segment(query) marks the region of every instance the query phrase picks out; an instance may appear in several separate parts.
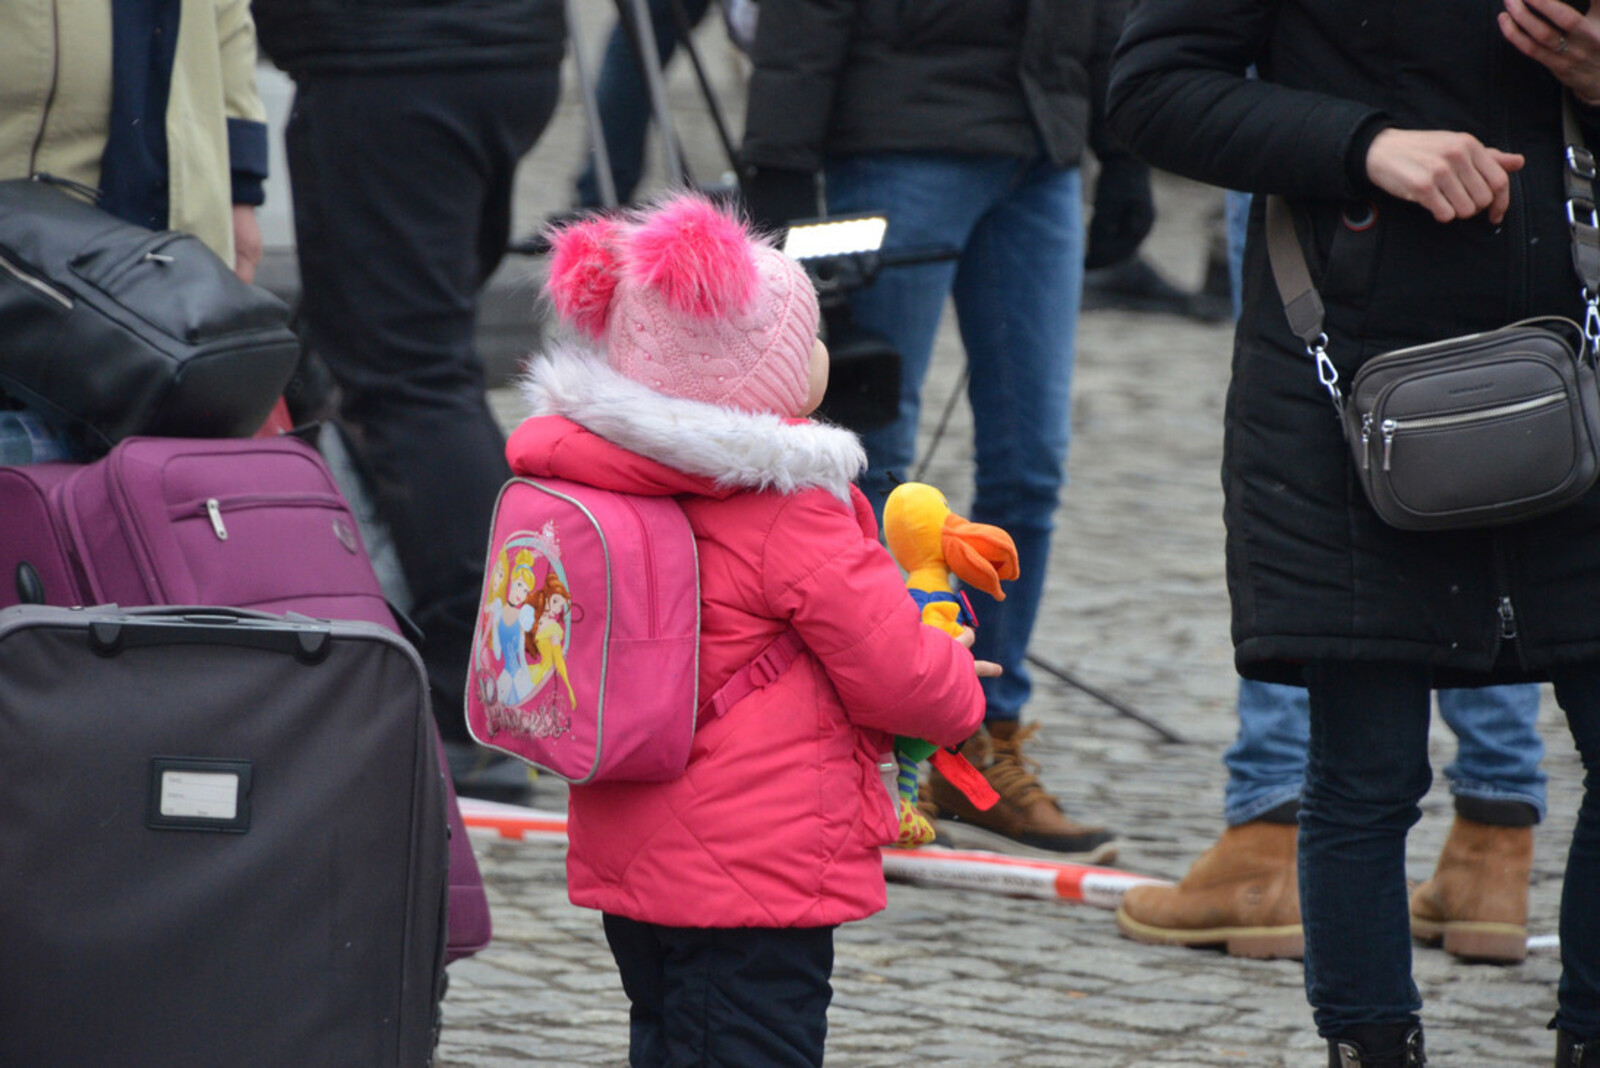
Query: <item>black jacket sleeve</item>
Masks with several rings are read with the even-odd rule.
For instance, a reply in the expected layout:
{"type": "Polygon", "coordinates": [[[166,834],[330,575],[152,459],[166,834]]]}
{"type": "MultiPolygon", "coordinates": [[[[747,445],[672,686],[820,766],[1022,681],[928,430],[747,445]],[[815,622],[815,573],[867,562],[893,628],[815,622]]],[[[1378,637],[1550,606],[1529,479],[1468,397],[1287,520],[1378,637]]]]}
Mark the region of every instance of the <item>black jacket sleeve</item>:
{"type": "Polygon", "coordinates": [[[1364,194],[1364,153],[1384,119],[1383,110],[1325,92],[1293,87],[1292,78],[1316,83],[1320,37],[1278,24],[1285,5],[1277,0],[1135,0],[1113,58],[1107,109],[1110,128],[1138,155],[1154,166],[1201,181],[1242,191],[1344,199],[1364,194]],[[1260,69],[1261,79],[1246,77],[1252,63],[1260,69]]]}

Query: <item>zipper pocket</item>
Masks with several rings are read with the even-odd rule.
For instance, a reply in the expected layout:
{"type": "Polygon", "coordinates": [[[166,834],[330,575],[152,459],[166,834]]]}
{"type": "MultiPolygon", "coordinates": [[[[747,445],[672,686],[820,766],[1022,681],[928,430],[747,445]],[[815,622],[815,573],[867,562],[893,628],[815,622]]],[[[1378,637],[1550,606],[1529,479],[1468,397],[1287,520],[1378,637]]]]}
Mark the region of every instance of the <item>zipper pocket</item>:
{"type": "MultiPolygon", "coordinates": [[[[650,630],[649,637],[654,638],[661,633],[657,616],[656,580],[653,568],[646,567],[644,578],[647,612],[650,630]]],[[[625,496],[621,497],[632,514],[640,532],[644,561],[653,560],[648,524],[632,501],[625,496]]]]}
{"type": "Polygon", "coordinates": [[[229,537],[226,521],[226,514],[264,508],[321,508],[333,511],[346,511],[342,499],[331,495],[305,493],[301,494],[261,494],[241,495],[222,498],[212,497],[173,507],[170,513],[174,521],[198,515],[207,519],[217,540],[224,541],[229,537]]]}
{"type": "Polygon", "coordinates": [[[74,301],[70,296],[41,279],[24,270],[5,255],[0,255],[0,268],[23,284],[68,310],[74,308],[74,301]]]}
{"type": "MultiPolygon", "coordinates": [[[[1432,430],[1537,411],[1562,402],[1566,395],[1565,390],[1558,390],[1535,397],[1486,408],[1450,414],[1401,419],[1385,418],[1379,424],[1383,440],[1382,471],[1390,472],[1393,442],[1396,435],[1404,431],[1432,430]]],[[[1371,418],[1370,414],[1364,417],[1364,426],[1371,418]]],[[[1368,435],[1363,432],[1364,443],[1368,435]]]]}

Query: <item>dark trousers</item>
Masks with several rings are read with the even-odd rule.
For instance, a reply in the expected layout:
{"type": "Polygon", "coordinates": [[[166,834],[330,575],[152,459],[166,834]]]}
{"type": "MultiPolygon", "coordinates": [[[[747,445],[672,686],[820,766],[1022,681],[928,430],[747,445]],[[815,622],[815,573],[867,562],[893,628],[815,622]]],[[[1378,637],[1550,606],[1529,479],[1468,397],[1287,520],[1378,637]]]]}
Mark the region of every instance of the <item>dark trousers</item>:
{"type": "MultiPolygon", "coordinates": [[[[1319,1032],[1332,1038],[1364,1025],[1414,1022],[1422,1001],[1412,979],[1405,841],[1432,780],[1427,751],[1432,677],[1426,666],[1389,663],[1321,662],[1306,667],[1311,722],[1307,769],[1299,816],[1299,881],[1305,936],[1305,983],[1319,1032]]],[[[1600,1037],[1600,664],[1551,668],[1554,693],[1566,716],[1585,770],[1585,789],[1568,857],[1563,889],[1560,938],[1563,969],[1554,1023],[1582,1039],[1600,1037]]]]}
{"type": "Polygon", "coordinates": [[[509,239],[514,168],[544,130],[559,95],[558,70],[509,66],[441,71],[301,74],[286,136],[302,287],[301,312],[311,349],[326,362],[341,389],[341,416],[370,475],[381,514],[391,529],[412,599],[412,616],[425,635],[421,648],[443,737],[465,740],[462,702],[493,502],[508,475],[502,434],[487,404],[484,366],[474,344],[478,291],[500,261],[509,239]]]}
{"type": "Polygon", "coordinates": [[[684,928],[659,926],[605,914],[605,932],[630,1002],[630,1067],[635,1068],[816,1068],[822,1065],[831,990],[834,928],[684,928]]]}

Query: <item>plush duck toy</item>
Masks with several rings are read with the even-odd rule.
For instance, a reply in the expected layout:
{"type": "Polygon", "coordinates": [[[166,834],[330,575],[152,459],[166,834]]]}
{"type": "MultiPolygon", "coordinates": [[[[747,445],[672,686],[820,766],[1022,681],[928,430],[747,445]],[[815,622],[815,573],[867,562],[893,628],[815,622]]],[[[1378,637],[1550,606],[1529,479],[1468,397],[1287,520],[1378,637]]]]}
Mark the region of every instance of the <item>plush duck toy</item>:
{"type": "MultiPolygon", "coordinates": [[[[998,527],[970,522],[952,512],[941,492],[925,483],[909,482],[896,486],[885,501],[883,528],[888,549],[906,574],[906,588],[921,610],[923,622],[956,635],[975,624],[968,604],[952,588],[952,576],[1000,601],[1005,595],[999,583],[1019,576],[1018,555],[1011,536],[998,527]]],[[[911,848],[932,842],[935,830],[916,807],[919,763],[927,758],[982,811],[992,807],[999,798],[985,778],[959,752],[916,739],[903,737],[896,739],[900,825],[899,846],[911,848]]]]}

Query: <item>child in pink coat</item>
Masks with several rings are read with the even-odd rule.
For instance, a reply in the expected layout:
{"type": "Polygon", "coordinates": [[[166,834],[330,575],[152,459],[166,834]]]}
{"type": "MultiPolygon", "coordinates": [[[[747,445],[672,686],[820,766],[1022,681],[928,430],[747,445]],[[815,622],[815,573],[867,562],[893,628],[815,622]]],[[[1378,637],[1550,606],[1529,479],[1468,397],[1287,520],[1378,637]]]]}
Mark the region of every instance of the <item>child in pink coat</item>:
{"type": "Polygon", "coordinates": [[[631,1065],[766,1068],[822,1064],[835,927],[885,907],[880,848],[898,835],[892,745],[896,733],[956,745],[978,729],[985,709],[974,660],[962,643],[922,623],[893,561],[879,543],[871,507],[852,483],[865,464],[862,448],[849,431],[807,420],[827,384],[827,353],[817,336],[818,308],[811,282],[798,265],[697,195],[682,194],[642,214],[581,222],[553,232],[548,292],[557,313],[582,336],[533,361],[524,386],[533,411],[507,444],[516,474],[559,477],[632,493],[670,495],[681,503],[697,540],[701,603],[700,693],[711,695],[744,671],[748,693],[697,732],[686,774],[668,782],[575,785],[570,793],[568,875],[571,901],[600,910],[631,1008],[631,1065]],[[798,652],[774,679],[749,671],[751,660],[788,631],[798,652]]]}

